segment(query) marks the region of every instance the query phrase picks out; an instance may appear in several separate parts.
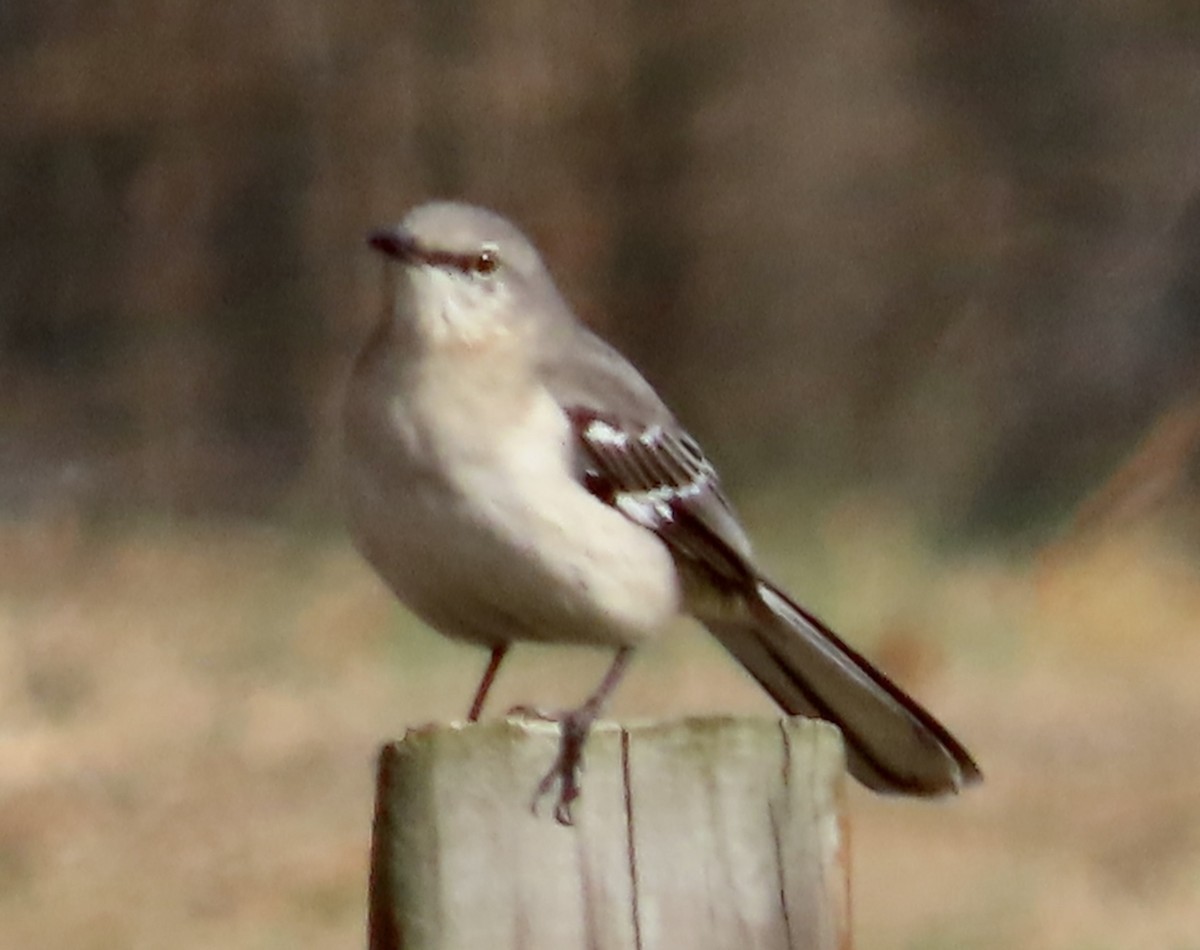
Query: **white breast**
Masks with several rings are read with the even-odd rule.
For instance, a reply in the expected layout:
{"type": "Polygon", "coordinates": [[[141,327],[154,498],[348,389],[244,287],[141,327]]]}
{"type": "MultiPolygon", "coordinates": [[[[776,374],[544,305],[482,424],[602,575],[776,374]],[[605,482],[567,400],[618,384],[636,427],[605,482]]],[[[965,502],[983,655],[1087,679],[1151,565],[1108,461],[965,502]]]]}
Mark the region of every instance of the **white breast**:
{"type": "Polygon", "coordinates": [[[671,556],[656,536],[593,497],[572,477],[570,431],[565,415],[545,390],[501,375],[488,379],[488,364],[464,362],[460,352],[450,367],[431,357],[422,361],[419,375],[408,378],[402,399],[395,392],[395,365],[363,391],[361,378],[353,385],[347,408],[346,490],[352,533],[363,552],[404,603],[444,634],[485,644],[516,639],[630,645],[658,632],[680,609],[679,583],[671,556]]]}

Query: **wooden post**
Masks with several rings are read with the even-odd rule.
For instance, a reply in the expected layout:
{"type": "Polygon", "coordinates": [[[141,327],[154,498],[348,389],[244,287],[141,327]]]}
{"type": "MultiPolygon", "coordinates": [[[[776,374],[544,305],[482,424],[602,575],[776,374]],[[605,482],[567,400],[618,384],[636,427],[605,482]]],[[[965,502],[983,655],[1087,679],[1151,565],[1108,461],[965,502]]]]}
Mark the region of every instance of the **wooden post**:
{"type": "Polygon", "coordinates": [[[553,725],[515,720],[411,730],[402,741],[384,746],[380,756],[372,860],[369,930],[371,950],[842,950],[849,947],[847,873],[840,811],[844,766],[840,735],[832,726],[809,720],[710,718],[622,727],[601,723],[588,740],[582,797],[575,803],[575,828],[563,828],[552,819],[553,794],[543,804],[540,817],[530,813],[531,792],[556,756],[558,733],[553,725]]]}

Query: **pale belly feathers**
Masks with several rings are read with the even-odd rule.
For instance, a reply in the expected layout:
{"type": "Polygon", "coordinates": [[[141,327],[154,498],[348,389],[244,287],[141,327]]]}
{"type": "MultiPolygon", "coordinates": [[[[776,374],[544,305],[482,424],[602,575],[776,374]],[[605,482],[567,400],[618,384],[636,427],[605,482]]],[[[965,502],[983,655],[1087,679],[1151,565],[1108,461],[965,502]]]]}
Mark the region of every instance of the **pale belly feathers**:
{"type": "Polygon", "coordinates": [[[436,392],[414,386],[408,401],[382,400],[386,417],[368,426],[355,425],[354,412],[381,411],[369,392],[350,398],[346,440],[346,500],[352,533],[363,553],[404,603],[442,634],[487,645],[512,640],[551,640],[619,646],[635,644],[659,631],[679,611],[681,596],[675,565],[663,542],[590,494],[571,475],[570,424],[548,393],[539,389],[519,405],[519,419],[498,415],[496,401],[480,388],[439,384],[436,392]],[[382,431],[390,444],[377,444],[382,431]]]}

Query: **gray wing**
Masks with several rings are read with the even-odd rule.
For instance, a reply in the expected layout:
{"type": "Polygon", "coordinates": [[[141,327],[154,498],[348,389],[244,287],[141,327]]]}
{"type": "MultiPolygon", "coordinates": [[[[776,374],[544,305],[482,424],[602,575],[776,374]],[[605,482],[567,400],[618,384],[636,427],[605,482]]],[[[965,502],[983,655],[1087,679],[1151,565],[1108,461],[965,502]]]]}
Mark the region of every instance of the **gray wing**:
{"type": "Polygon", "coordinates": [[[965,749],[937,720],[821,622],[756,573],[750,559],[748,542],[720,487],[715,469],[638,373],[612,349],[589,335],[583,346],[578,337],[544,364],[544,379],[571,422],[577,443],[580,481],[595,495],[659,536],[686,567],[705,572],[718,589],[737,595],[702,607],[699,618],[787,713],[821,717],[837,724],[845,735],[849,768],[868,788],[917,795],[943,794],[979,779],[981,773],[965,749]]]}
{"type": "Polygon", "coordinates": [[[720,485],[718,474],[695,440],[682,429],[649,384],[619,353],[588,332],[569,340],[569,346],[550,348],[543,358],[542,377],[570,420],[577,441],[580,481],[597,497],[661,537],[674,553],[729,584],[744,585],[756,576],[749,563],[750,544],[720,485]]]}
{"type": "Polygon", "coordinates": [[[749,545],[719,485],[715,471],[687,433],[655,423],[647,426],[601,414],[583,407],[568,407],[568,415],[582,450],[581,480],[592,493],[637,523],[659,535],[678,557],[706,570],[717,580],[740,587],[754,581],[754,573],[748,562],[749,545]]]}

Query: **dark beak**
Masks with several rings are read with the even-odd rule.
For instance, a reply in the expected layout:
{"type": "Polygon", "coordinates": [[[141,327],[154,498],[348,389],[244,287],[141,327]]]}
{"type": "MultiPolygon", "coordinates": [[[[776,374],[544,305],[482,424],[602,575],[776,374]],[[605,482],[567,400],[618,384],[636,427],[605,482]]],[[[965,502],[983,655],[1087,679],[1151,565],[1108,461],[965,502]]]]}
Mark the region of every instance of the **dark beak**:
{"type": "Polygon", "coordinates": [[[398,227],[377,230],[369,234],[368,239],[369,246],[390,258],[403,262],[411,262],[420,259],[419,249],[415,239],[404,228],[398,227]]]}

